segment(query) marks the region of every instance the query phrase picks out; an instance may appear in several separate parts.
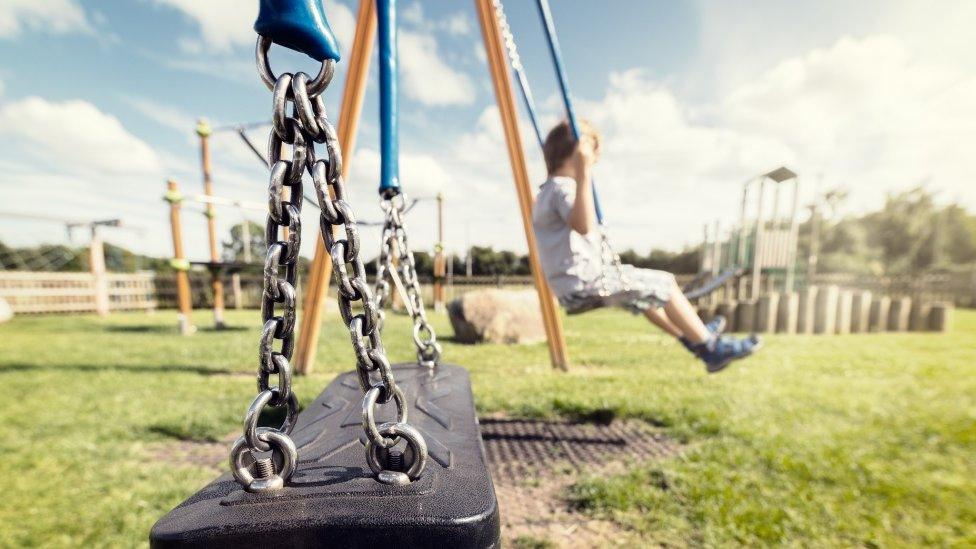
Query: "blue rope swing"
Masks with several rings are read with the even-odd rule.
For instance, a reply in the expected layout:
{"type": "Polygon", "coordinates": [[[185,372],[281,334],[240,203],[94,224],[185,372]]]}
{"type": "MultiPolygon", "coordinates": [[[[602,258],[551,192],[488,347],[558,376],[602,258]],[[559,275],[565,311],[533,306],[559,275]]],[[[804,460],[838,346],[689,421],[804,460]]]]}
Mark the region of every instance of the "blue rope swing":
{"type": "MultiPolygon", "coordinates": [[[[545,29],[545,33],[567,117],[573,135],[578,141],[581,135],[569,88],[568,79],[562,60],[561,52],[550,8],[547,0],[537,0],[536,4],[545,29]]],[[[528,80],[516,50],[514,41],[506,20],[502,24],[507,35],[506,39],[512,66],[525,105],[539,144],[542,149],[544,142],[544,135],[540,126],[534,100],[528,80]]],[[[605,225],[603,213],[595,180],[591,184],[596,217],[598,222],[601,226],[605,225]]],[[[503,16],[498,2],[499,15],[503,16]]]]}

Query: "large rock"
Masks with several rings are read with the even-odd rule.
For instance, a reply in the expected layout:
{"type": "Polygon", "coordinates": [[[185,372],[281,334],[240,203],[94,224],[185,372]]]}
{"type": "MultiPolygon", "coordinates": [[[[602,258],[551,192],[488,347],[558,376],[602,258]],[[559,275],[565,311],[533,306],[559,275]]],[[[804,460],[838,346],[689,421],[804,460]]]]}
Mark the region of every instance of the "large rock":
{"type": "Polygon", "coordinates": [[[0,323],[6,322],[12,319],[15,314],[10,306],[4,299],[0,298],[0,323]]]}
{"type": "Polygon", "coordinates": [[[489,342],[494,343],[533,343],[545,341],[546,336],[537,294],[534,290],[510,291],[495,289],[470,291],[448,304],[448,313],[457,341],[465,343],[489,342]]]}

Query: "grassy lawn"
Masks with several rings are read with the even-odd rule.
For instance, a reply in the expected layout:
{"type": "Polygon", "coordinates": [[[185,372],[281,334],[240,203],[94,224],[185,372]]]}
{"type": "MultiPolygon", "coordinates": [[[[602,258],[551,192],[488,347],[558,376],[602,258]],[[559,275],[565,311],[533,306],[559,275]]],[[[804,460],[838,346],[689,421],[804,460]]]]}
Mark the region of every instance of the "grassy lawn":
{"type": "MultiPolygon", "coordinates": [[[[706,376],[682,349],[629,315],[607,310],[565,320],[574,366],[569,375],[550,371],[545,345],[518,347],[444,345],[447,359],[470,367],[480,411],[537,416],[612,414],[650,421],[690,445],[681,458],[639,467],[619,477],[587,479],[573,487],[571,497],[580,510],[620,523],[645,541],[679,545],[798,545],[831,546],[976,545],[976,312],[958,311],[953,332],[947,335],[898,334],[833,337],[770,337],[762,354],[717,376],[706,376]]],[[[258,313],[230,313],[229,322],[247,329],[219,332],[203,330],[188,339],[176,336],[174,313],[116,315],[104,320],[92,317],[20,317],[0,328],[0,445],[5,460],[0,486],[0,546],[142,546],[154,520],[211,479],[217,469],[170,458],[165,451],[174,440],[220,440],[240,427],[240,418],[254,391],[258,313]]],[[[348,339],[333,313],[326,322],[315,374],[298,380],[296,389],[306,404],[340,371],[352,368],[348,339]]],[[[406,319],[395,316],[387,327],[392,359],[412,358],[406,319]]],[[[438,330],[451,333],[446,318],[434,315],[438,330]]],[[[200,311],[195,321],[205,327],[210,319],[200,311]]]]}

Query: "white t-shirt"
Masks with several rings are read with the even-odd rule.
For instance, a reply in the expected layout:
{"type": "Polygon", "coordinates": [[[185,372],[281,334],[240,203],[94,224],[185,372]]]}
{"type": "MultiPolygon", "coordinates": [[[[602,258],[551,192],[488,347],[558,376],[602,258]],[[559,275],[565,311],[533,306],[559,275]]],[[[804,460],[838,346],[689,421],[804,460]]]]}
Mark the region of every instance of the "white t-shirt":
{"type": "Polygon", "coordinates": [[[533,227],[538,244],[542,268],[555,294],[561,297],[577,291],[593,289],[597,285],[603,269],[599,237],[595,230],[584,236],[572,229],[568,221],[576,196],[576,180],[570,177],[556,176],[549,179],[540,188],[533,211],[533,227]]]}

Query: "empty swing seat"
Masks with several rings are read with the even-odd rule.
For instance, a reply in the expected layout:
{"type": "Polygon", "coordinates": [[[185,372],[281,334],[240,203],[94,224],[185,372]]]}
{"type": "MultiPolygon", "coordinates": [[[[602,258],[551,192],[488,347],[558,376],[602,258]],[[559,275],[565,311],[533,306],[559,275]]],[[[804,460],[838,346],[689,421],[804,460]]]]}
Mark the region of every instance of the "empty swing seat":
{"type": "MultiPolygon", "coordinates": [[[[290,482],[280,491],[266,495],[245,492],[228,472],[195,494],[157,522],[150,533],[151,547],[383,547],[392,542],[394,547],[497,547],[501,544],[499,512],[481,438],[467,370],[453,365],[439,365],[433,370],[410,363],[394,366],[396,381],[407,397],[410,423],[421,431],[427,441],[429,459],[421,477],[404,487],[378,483],[364,456],[365,437],[362,427],[362,394],[355,372],[342,373],[300,414],[291,436],[298,449],[298,464],[290,482]]],[[[391,421],[393,405],[378,408],[380,421],[391,421]]]]}

